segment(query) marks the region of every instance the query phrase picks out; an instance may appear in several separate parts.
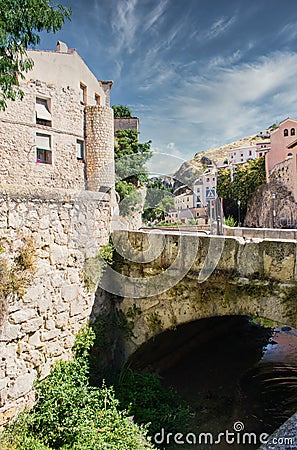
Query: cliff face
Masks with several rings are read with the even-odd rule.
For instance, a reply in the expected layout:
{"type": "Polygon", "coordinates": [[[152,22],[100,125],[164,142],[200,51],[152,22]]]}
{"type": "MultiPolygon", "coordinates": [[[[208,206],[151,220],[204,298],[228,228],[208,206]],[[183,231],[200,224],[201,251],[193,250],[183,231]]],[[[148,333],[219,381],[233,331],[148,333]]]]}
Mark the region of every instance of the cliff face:
{"type": "Polygon", "coordinates": [[[280,228],[297,228],[297,205],[291,192],[281,183],[273,180],[258,190],[249,205],[244,225],[248,227],[280,228]]]}

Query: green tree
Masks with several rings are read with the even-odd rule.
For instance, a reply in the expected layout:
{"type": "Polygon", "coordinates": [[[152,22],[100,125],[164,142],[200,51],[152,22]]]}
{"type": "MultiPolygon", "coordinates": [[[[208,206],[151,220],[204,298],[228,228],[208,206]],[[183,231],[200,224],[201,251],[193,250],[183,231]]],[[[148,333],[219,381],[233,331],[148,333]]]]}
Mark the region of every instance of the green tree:
{"type": "Polygon", "coordinates": [[[141,199],[140,193],[136,189],[148,180],[147,170],[145,164],[152,155],[152,151],[150,149],[151,141],[144,143],[140,143],[138,140],[138,132],[134,130],[129,129],[127,130],[119,130],[116,135],[115,140],[115,166],[116,180],[115,187],[122,202],[128,196],[131,202],[131,206],[128,200],[124,202],[120,208],[121,213],[126,216],[129,212],[129,206],[134,209],[141,199]]]}
{"type": "Polygon", "coordinates": [[[70,19],[71,10],[59,4],[53,6],[50,0],[0,0],[0,109],[4,110],[6,108],[8,99],[13,100],[18,98],[22,99],[24,94],[20,87],[19,80],[25,77],[25,73],[32,69],[33,65],[33,61],[27,55],[26,50],[40,42],[39,32],[45,31],[54,33],[61,29],[64,23],[65,19],[70,19]]]}
{"type": "Polygon", "coordinates": [[[164,220],[165,216],[165,212],[170,210],[174,208],[174,200],[172,192],[172,189],[165,187],[162,179],[156,179],[158,180],[149,181],[147,184],[146,198],[145,200],[143,218],[144,221],[155,220],[164,220]]]}
{"type": "Polygon", "coordinates": [[[258,188],[266,183],[265,163],[265,159],[263,156],[254,160],[247,161],[247,164],[238,165],[234,174],[233,175],[233,181],[231,181],[231,174],[230,169],[224,169],[220,170],[218,177],[217,190],[218,196],[231,201],[231,208],[232,212],[229,211],[231,215],[236,217],[237,215],[236,209],[238,200],[240,201],[240,206],[241,218],[244,218],[247,210],[248,203],[252,198],[258,188]]]}
{"type": "Polygon", "coordinates": [[[113,105],[112,108],[114,111],[114,117],[117,118],[132,118],[132,113],[130,109],[126,106],[124,106],[120,104],[121,105],[113,105]]]}

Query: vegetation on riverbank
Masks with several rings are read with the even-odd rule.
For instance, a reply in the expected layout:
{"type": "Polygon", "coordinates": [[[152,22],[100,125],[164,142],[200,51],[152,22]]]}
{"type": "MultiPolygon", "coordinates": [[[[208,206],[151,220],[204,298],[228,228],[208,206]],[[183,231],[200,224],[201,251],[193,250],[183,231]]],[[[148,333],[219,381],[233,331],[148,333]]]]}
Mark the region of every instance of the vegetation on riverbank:
{"type": "Polygon", "coordinates": [[[104,450],[108,449],[119,450],[143,450],[155,448],[148,434],[148,430],[152,433],[158,432],[161,426],[173,431],[179,429],[186,420],[188,412],[187,408],[181,406],[174,390],[166,390],[162,387],[159,379],[155,375],[134,372],[130,370],[124,370],[116,380],[115,387],[109,386],[102,379],[99,386],[92,386],[89,377],[90,368],[89,364],[90,352],[95,340],[96,336],[93,326],[87,325],[77,336],[73,350],[73,359],[69,361],[60,360],[53,368],[49,376],[35,384],[36,404],[30,411],[26,410],[13,422],[7,427],[0,440],[1,448],[5,450],[50,450],[54,449],[73,450],[104,450]]]}

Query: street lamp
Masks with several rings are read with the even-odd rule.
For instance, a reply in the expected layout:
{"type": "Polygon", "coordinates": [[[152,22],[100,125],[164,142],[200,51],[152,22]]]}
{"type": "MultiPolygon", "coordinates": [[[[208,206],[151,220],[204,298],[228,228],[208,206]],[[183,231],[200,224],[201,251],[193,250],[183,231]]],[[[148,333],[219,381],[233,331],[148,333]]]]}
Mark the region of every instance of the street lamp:
{"type": "Polygon", "coordinates": [[[238,209],[238,227],[240,227],[240,219],[241,221],[240,214],[240,207],[241,201],[239,200],[237,201],[238,209]]]}
{"type": "Polygon", "coordinates": [[[276,195],[274,192],[272,195],[272,225],[274,229],[275,227],[275,221],[276,217],[275,202],[276,195]]]}

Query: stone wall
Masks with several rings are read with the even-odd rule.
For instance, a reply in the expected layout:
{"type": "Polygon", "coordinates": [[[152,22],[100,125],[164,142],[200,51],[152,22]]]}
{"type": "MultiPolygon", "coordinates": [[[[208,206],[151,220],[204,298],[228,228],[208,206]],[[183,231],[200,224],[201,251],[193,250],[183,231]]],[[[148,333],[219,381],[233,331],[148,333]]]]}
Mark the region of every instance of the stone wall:
{"type": "Polygon", "coordinates": [[[293,178],[293,161],[292,157],[291,157],[278,164],[277,163],[271,171],[269,176],[269,180],[274,183],[281,183],[285,185],[288,190],[288,191],[292,192],[294,191],[293,178]]]}
{"type": "Polygon", "coordinates": [[[248,210],[245,218],[244,225],[248,227],[277,228],[297,228],[297,204],[291,191],[290,192],[283,183],[274,180],[258,190],[248,206],[248,210]]]}
{"type": "Polygon", "coordinates": [[[0,424],[16,414],[18,410],[33,400],[31,388],[36,377],[44,377],[49,373],[50,367],[57,359],[70,357],[75,335],[90,315],[94,300],[94,293],[89,292],[85,286],[85,259],[97,255],[99,246],[108,242],[111,215],[109,195],[83,191],[78,195],[75,191],[25,188],[19,189],[7,188],[1,190],[0,201],[0,243],[1,249],[0,258],[13,263],[13,259],[28,237],[33,239],[36,271],[32,276],[23,296],[15,294],[2,299],[2,317],[0,327],[0,424]],[[4,300],[7,304],[3,308],[4,300]]]}

